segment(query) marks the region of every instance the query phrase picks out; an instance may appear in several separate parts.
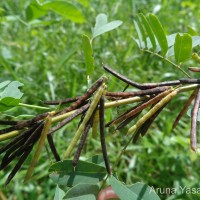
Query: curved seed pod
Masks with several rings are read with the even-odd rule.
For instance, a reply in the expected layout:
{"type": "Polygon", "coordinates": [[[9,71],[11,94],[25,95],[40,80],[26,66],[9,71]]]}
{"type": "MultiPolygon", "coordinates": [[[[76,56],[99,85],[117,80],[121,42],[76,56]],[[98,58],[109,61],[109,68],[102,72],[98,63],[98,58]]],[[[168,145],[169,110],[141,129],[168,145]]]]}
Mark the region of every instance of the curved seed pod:
{"type": "Polygon", "coordinates": [[[152,123],[153,123],[156,118],[168,103],[164,105],[156,112],[148,119],[142,124],[136,132],[133,138],[133,143],[134,145],[137,141],[141,133],[142,136],[144,136],[150,127],[152,123]]]}
{"type": "Polygon", "coordinates": [[[123,128],[128,124],[139,115],[139,114],[143,111],[139,112],[132,116],[128,118],[121,123],[117,126],[116,131],[122,129],[123,128]]]}
{"type": "Polygon", "coordinates": [[[137,96],[143,96],[148,95],[157,94],[169,89],[171,87],[167,86],[162,86],[164,87],[160,87],[144,90],[140,91],[126,92],[106,92],[106,96],[113,97],[118,97],[127,98],[137,96]]]}
{"type": "Polygon", "coordinates": [[[190,137],[191,149],[194,151],[196,151],[197,145],[197,140],[196,136],[197,130],[197,123],[198,111],[200,103],[200,89],[198,89],[195,99],[194,106],[192,112],[191,130],[190,135],[191,139],[190,137]]]}
{"type": "Polygon", "coordinates": [[[30,153],[33,147],[34,146],[31,146],[25,150],[23,154],[23,156],[22,154],[19,160],[11,172],[7,179],[5,184],[7,185],[12,179],[19,170],[26,159],[30,153]]]}
{"type": "Polygon", "coordinates": [[[19,122],[15,121],[5,120],[0,120],[0,125],[15,125],[19,122]]]}
{"type": "Polygon", "coordinates": [[[36,143],[36,140],[40,137],[41,133],[42,129],[43,131],[44,124],[42,121],[38,126],[28,138],[27,138],[26,142],[22,145],[20,149],[22,150],[27,148],[31,143],[36,143]]]}
{"type": "Polygon", "coordinates": [[[200,79],[189,79],[183,78],[179,80],[181,84],[199,84],[200,83],[200,79]]]}
{"type": "Polygon", "coordinates": [[[14,145],[19,141],[32,133],[38,125],[39,124],[35,124],[33,127],[25,131],[17,136],[10,142],[6,145],[1,148],[0,150],[0,154],[1,154],[6,151],[14,145]]]}
{"type": "Polygon", "coordinates": [[[96,106],[95,110],[94,110],[92,115],[89,120],[83,133],[81,136],[79,144],[76,152],[74,156],[74,158],[72,162],[73,166],[76,167],[78,163],[79,158],[81,154],[83,148],[85,144],[88,134],[93,122],[95,113],[96,113],[97,109],[97,108],[96,106]]]}
{"type": "Polygon", "coordinates": [[[57,162],[61,160],[59,155],[57,151],[54,143],[53,138],[51,134],[48,134],[47,137],[47,141],[48,139],[49,146],[54,156],[54,157],[57,162]]]}
{"type": "Polygon", "coordinates": [[[124,116],[131,111],[136,108],[140,105],[141,105],[141,103],[131,108],[119,116],[115,119],[111,120],[110,122],[106,123],[105,127],[108,127],[114,124],[115,122],[115,121],[124,116]]]}
{"type": "Polygon", "coordinates": [[[172,128],[174,129],[175,128],[182,117],[186,112],[188,109],[188,108],[192,102],[196,95],[197,91],[196,89],[191,95],[187,101],[177,117],[174,122],[172,128]]]}
{"type": "Polygon", "coordinates": [[[51,115],[48,115],[45,122],[41,135],[39,141],[35,154],[27,171],[25,178],[25,182],[29,180],[33,172],[35,166],[39,158],[39,156],[41,152],[45,142],[45,140],[47,136],[49,129],[51,125],[52,119],[51,115]]]}
{"type": "Polygon", "coordinates": [[[194,67],[188,67],[188,71],[189,70],[193,72],[200,72],[200,68],[194,67]]]}
{"type": "Polygon", "coordinates": [[[170,90],[167,90],[159,94],[153,98],[152,98],[148,101],[147,101],[144,103],[138,106],[137,107],[126,114],[122,116],[113,122],[112,124],[117,124],[121,122],[122,121],[123,121],[129,117],[130,117],[140,112],[149,106],[156,103],[157,102],[161,99],[166,96],[170,93],[172,89],[168,89],[170,90]]]}
{"type": "Polygon", "coordinates": [[[18,122],[17,125],[0,130],[0,134],[4,134],[15,130],[20,130],[26,128],[24,127],[28,127],[34,124],[39,121],[44,119],[44,118],[48,116],[48,113],[45,113],[38,115],[30,120],[22,121],[18,122]]]}
{"type": "Polygon", "coordinates": [[[107,77],[103,76],[104,77],[99,78],[89,90],[75,102],[69,107],[57,113],[58,114],[60,115],[75,109],[91,96],[103,83],[103,82],[107,80],[107,77]]]}
{"type": "Polygon", "coordinates": [[[46,100],[42,101],[43,104],[48,105],[61,105],[74,102],[78,100],[81,96],[73,98],[69,98],[62,100],[54,100],[50,101],[46,100]]]}
{"type": "Polygon", "coordinates": [[[115,71],[108,67],[107,65],[103,64],[104,69],[110,73],[124,82],[139,89],[148,89],[157,87],[162,86],[167,86],[178,85],[180,84],[179,80],[171,81],[164,82],[158,83],[150,83],[140,84],[129,79],[115,71]]]}
{"type": "Polygon", "coordinates": [[[129,129],[127,133],[128,134],[134,133],[143,123],[158,111],[161,107],[169,102],[172,98],[178,94],[179,90],[180,89],[176,89],[167,95],[161,100],[142,117],[138,120],[136,124],[130,128],[129,129]]]}
{"type": "Polygon", "coordinates": [[[101,98],[102,93],[105,91],[106,85],[104,84],[100,86],[100,87],[94,96],[94,97],[88,110],[87,111],[87,112],[83,120],[83,121],[76,132],[73,138],[72,139],[72,140],[65,153],[64,152],[64,156],[65,158],[69,157],[70,154],[74,148],[78,141],[81,135],[85,128],[87,123],[91,116],[98,103],[100,98],[101,98]]]}
{"type": "Polygon", "coordinates": [[[26,140],[25,138],[21,140],[10,148],[3,157],[1,162],[0,169],[1,170],[8,166],[15,158],[23,153],[23,151],[19,151],[19,149],[21,146],[26,140]]]}
{"type": "Polygon", "coordinates": [[[48,134],[51,134],[58,130],[67,124],[71,121],[76,117],[87,110],[89,108],[90,104],[87,104],[83,106],[76,111],[68,117],[62,121],[56,126],[55,126],[51,129],[50,130],[48,134]]]}
{"type": "Polygon", "coordinates": [[[99,108],[100,125],[100,138],[102,150],[104,160],[106,168],[107,171],[110,176],[111,174],[111,170],[108,157],[107,152],[105,138],[105,131],[104,116],[104,96],[102,95],[100,99],[99,108]]]}

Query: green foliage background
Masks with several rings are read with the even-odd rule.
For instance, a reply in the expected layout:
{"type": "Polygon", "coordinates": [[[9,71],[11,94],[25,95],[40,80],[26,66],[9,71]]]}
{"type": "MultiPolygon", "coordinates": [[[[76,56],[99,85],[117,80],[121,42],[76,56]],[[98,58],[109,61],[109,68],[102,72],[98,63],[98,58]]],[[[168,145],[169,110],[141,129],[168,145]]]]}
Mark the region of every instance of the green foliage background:
{"type": "MultiPolygon", "coordinates": [[[[59,99],[81,95],[87,88],[86,69],[84,65],[84,58],[81,45],[81,34],[91,35],[91,29],[94,25],[96,16],[100,13],[108,14],[108,20],[122,20],[123,24],[117,29],[94,39],[93,48],[96,69],[91,78],[93,83],[104,72],[101,63],[106,63],[119,72],[138,82],[156,82],[175,79],[184,76],[168,64],[148,54],[141,53],[133,39],[136,34],[133,23],[133,17],[140,12],[146,13],[151,12],[155,13],[161,22],[167,34],[178,32],[187,32],[187,26],[191,26],[199,32],[198,22],[200,18],[199,1],[193,1],[137,0],[85,1],[87,6],[72,1],[82,12],[86,19],[84,23],[76,24],[52,12],[40,18],[40,23],[30,24],[27,19],[25,11],[31,0],[1,0],[0,5],[0,82],[7,80],[14,80],[22,82],[24,86],[22,91],[24,92],[23,103],[41,105],[40,100],[59,99]]],[[[181,106],[190,94],[186,94],[174,99],[152,126],[147,135],[137,144],[128,148],[118,168],[118,177],[128,184],[141,181],[151,186],[162,188],[185,186],[199,188],[198,173],[200,169],[199,154],[190,151],[189,138],[190,118],[186,116],[175,130],[171,131],[171,126],[181,106]]],[[[26,163],[21,171],[6,188],[4,184],[8,169],[4,172],[0,172],[0,195],[5,195],[7,199],[53,199],[56,187],[48,177],[48,169],[51,163],[45,150],[36,168],[35,175],[31,182],[23,185],[23,178],[31,158],[26,163]]],[[[106,137],[111,164],[115,161],[115,156],[121,149],[126,140],[124,136],[125,131],[112,135],[112,130],[108,130],[106,137]]],[[[75,129],[77,122],[73,122],[55,136],[57,146],[60,154],[65,150],[75,129]]],[[[101,152],[99,139],[89,138],[85,151],[82,157],[84,159],[101,152]]],[[[123,90],[125,84],[111,77],[108,86],[108,90],[113,91],[123,90]]],[[[24,108],[16,108],[6,113],[16,116],[22,114],[35,114],[40,111],[24,108]]],[[[126,108],[107,110],[106,120],[108,121],[126,108]]],[[[186,71],[188,66],[197,66],[191,60],[183,66],[186,71]]],[[[163,199],[167,198],[167,194],[161,195],[163,199]]],[[[170,199],[177,199],[173,195],[170,199]]]]}

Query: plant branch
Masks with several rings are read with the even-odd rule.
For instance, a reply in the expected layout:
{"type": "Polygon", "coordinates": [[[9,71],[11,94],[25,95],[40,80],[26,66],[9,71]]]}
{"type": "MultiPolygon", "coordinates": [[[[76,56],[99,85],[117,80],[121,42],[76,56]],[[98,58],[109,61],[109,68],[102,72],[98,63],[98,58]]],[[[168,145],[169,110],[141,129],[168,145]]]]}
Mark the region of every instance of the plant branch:
{"type": "Polygon", "coordinates": [[[142,51],[147,52],[157,56],[158,57],[164,60],[172,65],[178,69],[182,72],[188,77],[191,78],[189,74],[185,71],[178,65],[173,62],[167,58],[162,56],[162,55],[159,54],[151,51],[150,50],[146,50],[146,49],[142,51]]]}

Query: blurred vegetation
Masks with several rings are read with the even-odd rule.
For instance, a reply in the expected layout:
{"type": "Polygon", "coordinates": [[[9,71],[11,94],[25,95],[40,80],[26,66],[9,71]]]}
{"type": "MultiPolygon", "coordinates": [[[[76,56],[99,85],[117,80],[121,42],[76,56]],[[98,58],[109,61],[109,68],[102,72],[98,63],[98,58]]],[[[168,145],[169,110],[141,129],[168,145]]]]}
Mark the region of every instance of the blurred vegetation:
{"type": "MultiPolygon", "coordinates": [[[[101,63],[105,63],[111,66],[120,73],[138,82],[157,82],[179,78],[184,75],[168,64],[146,53],[141,53],[133,39],[136,34],[132,21],[135,15],[140,12],[147,13],[152,12],[156,14],[168,35],[177,32],[187,32],[187,26],[193,27],[198,32],[200,15],[199,2],[195,0],[191,1],[153,0],[131,0],[91,1],[84,0],[85,5],[72,1],[82,12],[86,19],[84,23],[74,23],[50,11],[38,21],[28,21],[26,14],[26,9],[32,0],[1,0],[0,5],[0,30],[1,34],[0,41],[0,82],[6,80],[17,80],[25,84],[22,91],[24,92],[23,103],[41,105],[40,100],[61,99],[81,95],[87,88],[87,80],[81,44],[81,34],[91,35],[91,29],[94,25],[96,16],[100,13],[108,14],[108,20],[122,20],[123,24],[117,29],[98,37],[93,44],[95,63],[95,71],[91,77],[92,83],[104,72],[101,63]]],[[[153,125],[146,136],[136,145],[129,146],[118,168],[118,175],[126,184],[142,181],[153,187],[165,188],[182,186],[193,187],[200,187],[198,179],[198,173],[200,169],[199,154],[190,151],[189,138],[190,118],[185,116],[177,128],[173,132],[171,128],[172,124],[182,105],[190,94],[185,94],[175,98],[167,107],[153,125]]],[[[23,185],[23,180],[30,158],[13,180],[6,188],[4,184],[8,170],[0,173],[0,199],[4,194],[7,199],[42,199],[53,199],[56,186],[51,181],[48,177],[48,168],[51,163],[45,150],[36,168],[32,182],[23,185]]],[[[110,129],[107,133],[108,152],[112,163],[115,159],[115,155],[121,150],[127,138],[124,137],[125,130],[114,135],[110,129]]],[[[75,130],[77,121],[55,134],[55,139],[60,155],[66,149],[71,137],[75,130]]],[[[82,157],[84,159],[100,152],[100,140],[90,137],[82,157]]],[[[107,88],[111,91],[118,91],[124,88],[125,84],[111,77],[107,88]]],[[[16,116],[22,114],[35,114],[40,111],[21,108],[16,108],[6,113],[16,116]]],[[[107,121],[124,109],[106,110],[107,121]]],[[[189,60],[185,65],[184,69],[195,64],[189,60]]],[[[168,195],[164,194],[161,198],[166,199],[168,195]]],[[[169,199],[177,199],[173,195],[169,199]]]]}

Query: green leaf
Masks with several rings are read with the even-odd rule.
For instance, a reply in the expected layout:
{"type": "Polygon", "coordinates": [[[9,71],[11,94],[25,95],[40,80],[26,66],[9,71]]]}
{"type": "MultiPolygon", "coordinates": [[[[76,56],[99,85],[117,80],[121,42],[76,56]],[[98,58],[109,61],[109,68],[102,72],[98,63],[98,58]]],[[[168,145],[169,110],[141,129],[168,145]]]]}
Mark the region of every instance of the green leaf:
{"type": "Polygon", "coordinates": [[[93,31],[92,36],[93,34],[93,39],[98,36],[102,34],[112,30],[115,29],[122,24],[122,21],[118,20],[112,21],[108,23],[107,22],[107,17],[106,15],[102,13],[103,14],[99,14],[96,18],[96,22],[95,27],[94,26],[92,33],[93,31]]]}
{"type": "Polygon", "coordinates": [[[0,85],[0,89],[1,89],[8,85],[11,81],[3,81],[5,82],[1,82],[0,85]]]}
{"type": "Polygon", "coordinates": [[[97,185],[89,184],[79,184],[75,186],[68,190],[66,194],[63,199],[72,200],[96,200],[97,194],[98,196],[99,188],[97,185]]]}
{"type": "Polygon", "coordinates": [[[23,84],[17,81],[12,81],[12,82],[8,84],[6,88],[5,88],[3,92],[0,93],[0,99],[2,99],[6,97],[12,97],[16,99],[20,99],[23,95],[23,94],[19,89],[19,87],[23,86],[23,84]]]}
{"type": "Polygon", "coordinates": [[[139,15],[137,18],[138,24],[137,24],[140,30],[142,36],[143,44],[144,42],[144,47],[147,48],[147,36],[144,28],[141,20],[139,17],[139,15]]]}
{"type": "Polygon", "coordinates": [[[91,162],[95,164],[102,165],[100,166],[105,166],[104,159],[103,160],[103,155],[96,155],[92,157],[88,159],[87,158],[87,162],[91,162]]]}
{"type": "Polygon", "coordinates": [[[55,1],[56,0],[50,0],[52,1],[48,1],[42,4],[42,8],[47,10],[51,10],[59,14],[65,18],[77,23],[82,23],[86,20],[85,19],[83,15],[79,9],[78,9],[72,4],[63,0],[59,0],[55,1]]]}
{"type": "Polygon", "coordinates": [[[41,8],[43,7],[34,2],[33,2],[27,7],[26,12],[26,17],[28,21],[30,21],[38,18],[44,16],[47,12],[47,10],[43,8],[41,8]]]}
{"type": "Polygon", "coordinates": [[[151,43],[153,51],[154,50],[156,49],[156,42],[153,32],[149,23],[145,16],[141,13],[139,15],[145,29],[147,33],[151,43]]]}
{"type": "Polygon", "coordinates": [[[136,183],[127,187],[133,192],[137,194],[138,194],[139,198],[141,198],[145,200],[160,200],[159,196],[155,193],[154,188],[149,186],[146,184],[138,182],[139,183],[136,183]]]}
{"type": "Polygon", "coordinates": [[[168,49],[168,45],[166,35],[164,32],[163,28],[160,22],[156,16],[152,14],[150,14],[149,17],[149,21],[152,29],[156,37],[161,49],[161,53],[163,56],[166,55],[168,49]]]}
{"type": "Polygon", "coordinates": [[[153,200],[158,200],[160,199],[156,193],[147,185],[142,183],[137,183],[131,186],[127,187],[127,186],[123,184],[119,181],[113,176],[110,179],[110,183],[113,189],[117,195],[121,200],[150,200],[155,199],[153,200]]]}
{"type": "Polygon", "coordinates": [[[192,36],[197,36],[200,35],[196,32],[197,31],[192,28],[193,27],[188,26],[187,25],[188,34],[190,34],[192,36]]]}
{"type": "Polygon", "coordinates": [[[84,183],[95,184],[100,181],[104,178],[106,174],[106,170],[105,167],[92,163],[79,160],[77,167],[76,166],[75,170],[72,164],[72,160],[65,160],[56,163],[51,166],[49,170],[50,174],[50,178],[56,183],[60,185],[64,185],[70,187],[71,187],[80,183],[84,183]]]}
{"type": "Polygon", "coordinates": [[[90,4],[91,3],[87,0],[76,0],[76,1],[86,7],[88,7],[90,4]]]}
{"type": "Polygon", "coordinates": [[[123,184],[119,181],[113,176],[110,179],[110,183],[112,187],[112,188],[117,195],[121,200],[136,200],[138,197],[138,195],[133,192],[129,189],[123,184]]]}
{"type": "Polygon", "coordinates": [[[133,20],[133,22],[135,26],[136,31],[138,36],[139,42],[138,41],[139,48],[144,48],[145,46],[142,38],[142,34],[138,24],[136,20],[133,20]]]}
{"type": "Polygon", "coordinates": [[[94,70],[94,63],[93,52],[89,37],[85,35],[82,35],[82,46],[84,54],[86,68],[87,70],[87,75],[93,74],[92,73],[94,70]]]}
{"type": "Polygon", "coordinates": [[[191,57],[192,49],[192,39],[190,35],[186,33],[182,35],[179,34],[179,32],[176,36],[175,40],[174,49],[175,59],[177,63],[179,63],[191,57]]]}
{"type": "Polygon", "coordinates": [[[20,99],[16,99],[12,97],[6,97],[0,100],[0,112],[3,112],[12,108],[16,106],[20,103],[20,99]]]}
{"type": "Polygon", "coordinates": [[[59,188],[59,187],[57,184],[54,198],[54,200],[62,200],[65,195],[65,192],[59,188]]]}

